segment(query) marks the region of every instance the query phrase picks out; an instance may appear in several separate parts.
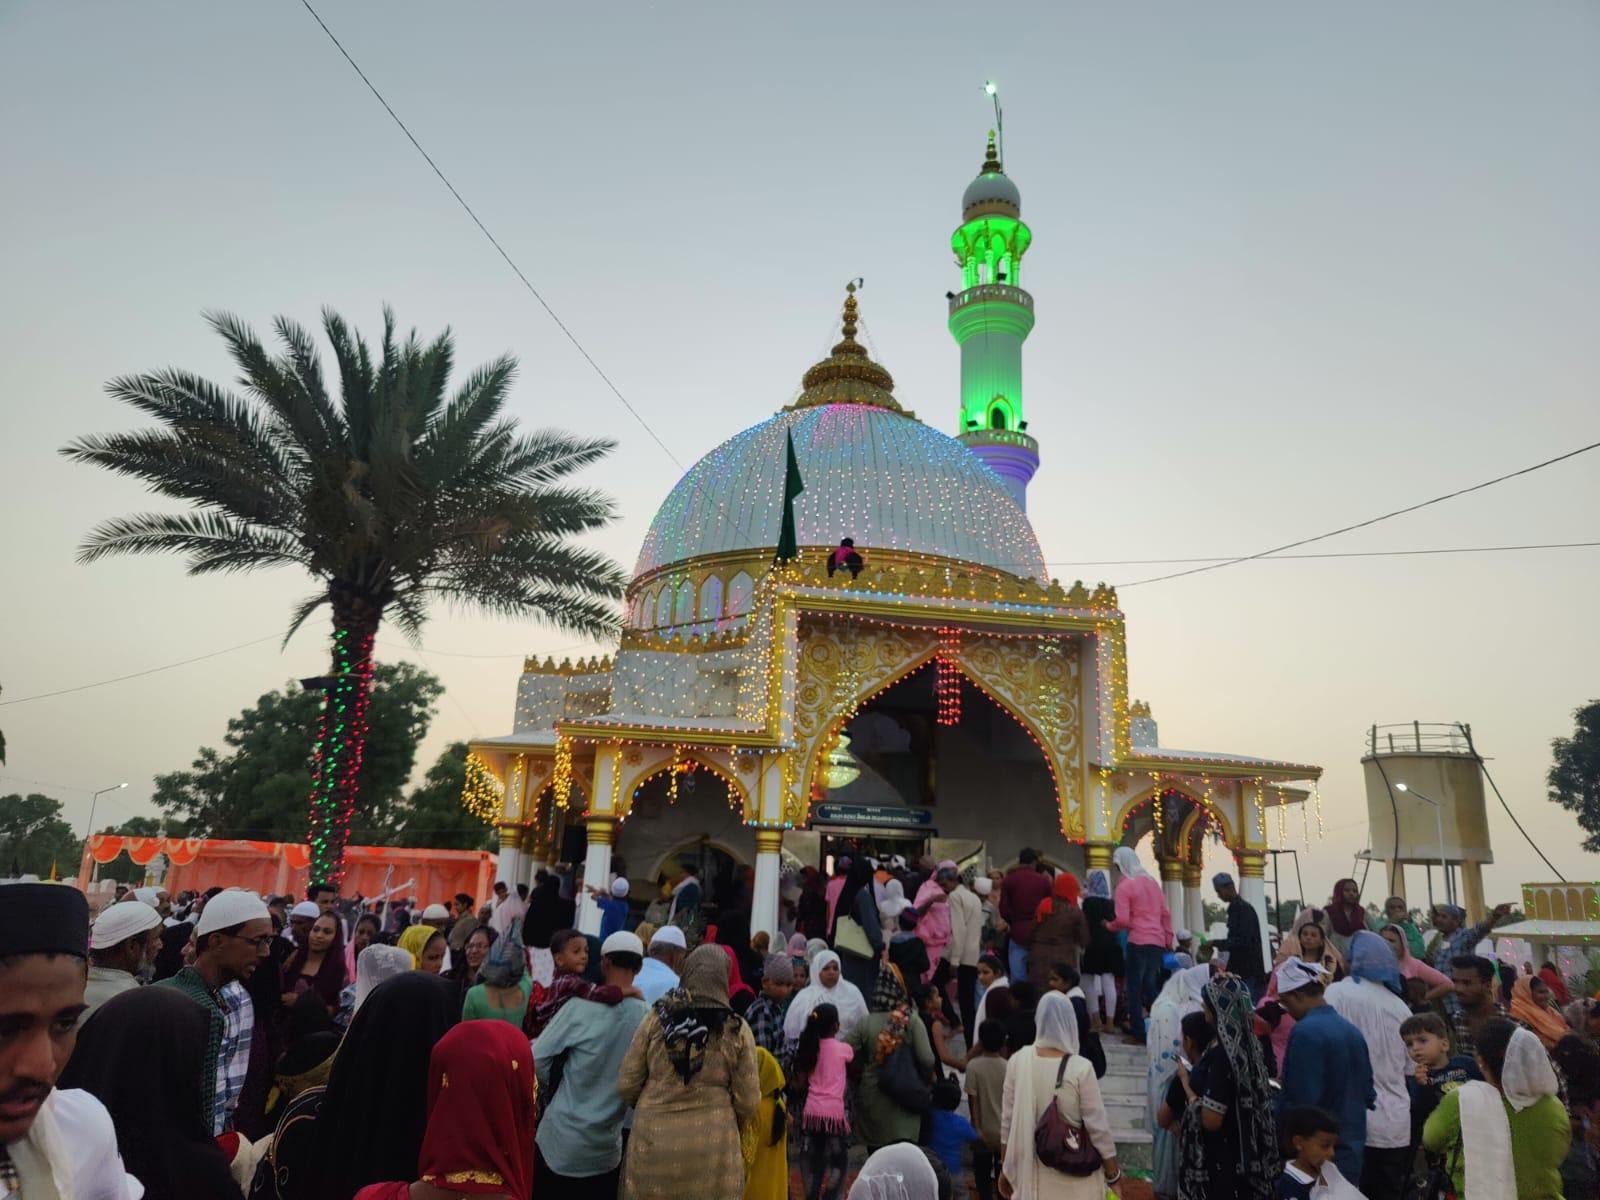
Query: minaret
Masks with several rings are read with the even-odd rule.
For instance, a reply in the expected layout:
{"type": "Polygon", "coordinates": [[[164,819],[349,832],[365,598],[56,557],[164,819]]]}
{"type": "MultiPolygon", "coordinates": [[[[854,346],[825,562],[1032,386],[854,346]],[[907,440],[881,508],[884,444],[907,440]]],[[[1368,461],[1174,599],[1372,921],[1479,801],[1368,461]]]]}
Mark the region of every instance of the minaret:
{"type": "Polygon", "coordinates": [[[1026,507],[1026,489],[1039,464],[1037,441],[1027,433],[1022,400],[1022,346],[1034,324],[1033,297],[1019,286],[1021,261],[1031,243],[1031,233],[1020,217],[1020,192],[1004,172],[997,154],[995,136],[991,131],[982,170],[963,195],[963,222],[952,234],[951,245],[963,274],[963,289],[950,297],[948,326],[961,351],[960,439],[999,475],[1020,506],[1026,507]]]}

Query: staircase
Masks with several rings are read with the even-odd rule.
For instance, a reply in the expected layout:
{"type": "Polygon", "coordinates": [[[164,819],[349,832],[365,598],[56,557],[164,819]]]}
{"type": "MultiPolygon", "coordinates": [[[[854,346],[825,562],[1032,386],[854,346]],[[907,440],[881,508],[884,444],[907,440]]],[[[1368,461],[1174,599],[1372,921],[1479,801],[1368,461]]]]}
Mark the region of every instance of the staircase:
{"type": "Polygon", "coordinates": [[[1148,1052],[1146,1047],[1126,1044],[1120,1034],[1101,1035],[1107,1062],[1107,1073],[1100,1081],[1102,1097],[1119,1151],[1119,1163],[1125,1169],[1146,1173],[1151,1167],[1151,1134],[1149,1129],[1146,1088],[1147,1084],[1148,1052]]]}

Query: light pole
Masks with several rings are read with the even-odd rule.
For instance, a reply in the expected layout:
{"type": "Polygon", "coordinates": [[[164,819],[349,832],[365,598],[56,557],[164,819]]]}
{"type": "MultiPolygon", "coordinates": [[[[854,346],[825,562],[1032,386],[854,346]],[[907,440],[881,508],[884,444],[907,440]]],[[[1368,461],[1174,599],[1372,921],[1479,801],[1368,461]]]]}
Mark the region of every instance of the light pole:
{"type": "Polygon", "coordinates": [[[1442,804],[1417,791],[1404,782],[1398,782],[1394,785],[1398,791],[1414,796],[1433,807],[1435,812],[1439,843],[1439,852],[1444,886],[1448,903],[1454,904],[1453,886],[1448,871],[1442,822],[1442,804]]]}
{"type": "Polygon", "coordinates": [[[128,784],[123,782],[118,784],[93,792],[88,823],[85,836],[86,840],[92,835],[95,811],[99,795],[127,788],[128,784]]]}

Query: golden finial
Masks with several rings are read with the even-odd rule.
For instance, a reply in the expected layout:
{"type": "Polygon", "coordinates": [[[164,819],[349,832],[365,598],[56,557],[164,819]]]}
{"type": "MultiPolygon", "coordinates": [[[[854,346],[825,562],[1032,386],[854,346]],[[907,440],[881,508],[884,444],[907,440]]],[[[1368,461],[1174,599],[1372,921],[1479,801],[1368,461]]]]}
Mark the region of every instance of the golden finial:
{"type": "Polygon", "coordinates": [[[990,130],[988,134],[985,159],[981,169],[981,173],[998,173],[1002,171],[1002,167],[998,157],[996,135],[995,130],[990,130]]]}
{"type": "Polygon", "coordinates": [[[794,409],[831,404],[861,404],[883,408],[896,412],[905,412],[892,396],[893,380],[889,372],[871,359],[866,350],[856,339],[859,317],[859,304],[855,294],[864,284],[864,279],[858,277],[847,282],[842,318],[842,339],[832,347],[830,357],[812,366],[803,377],[801,395],[789,408],[794,409]]]}

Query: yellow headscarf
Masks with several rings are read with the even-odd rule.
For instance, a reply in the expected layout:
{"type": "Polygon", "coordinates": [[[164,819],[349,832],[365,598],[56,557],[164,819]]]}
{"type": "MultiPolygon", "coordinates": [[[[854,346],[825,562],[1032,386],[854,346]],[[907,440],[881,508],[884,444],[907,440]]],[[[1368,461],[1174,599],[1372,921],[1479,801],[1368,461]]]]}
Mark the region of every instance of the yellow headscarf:
{"type": "Polygon", "coordinates": [[[398,940],[399,947],[407,951],[412,957],[413,969],[420,969],[422,957],[427,945],[439,931],[427,925],[413,924],[403,931],[398,940]]]}

